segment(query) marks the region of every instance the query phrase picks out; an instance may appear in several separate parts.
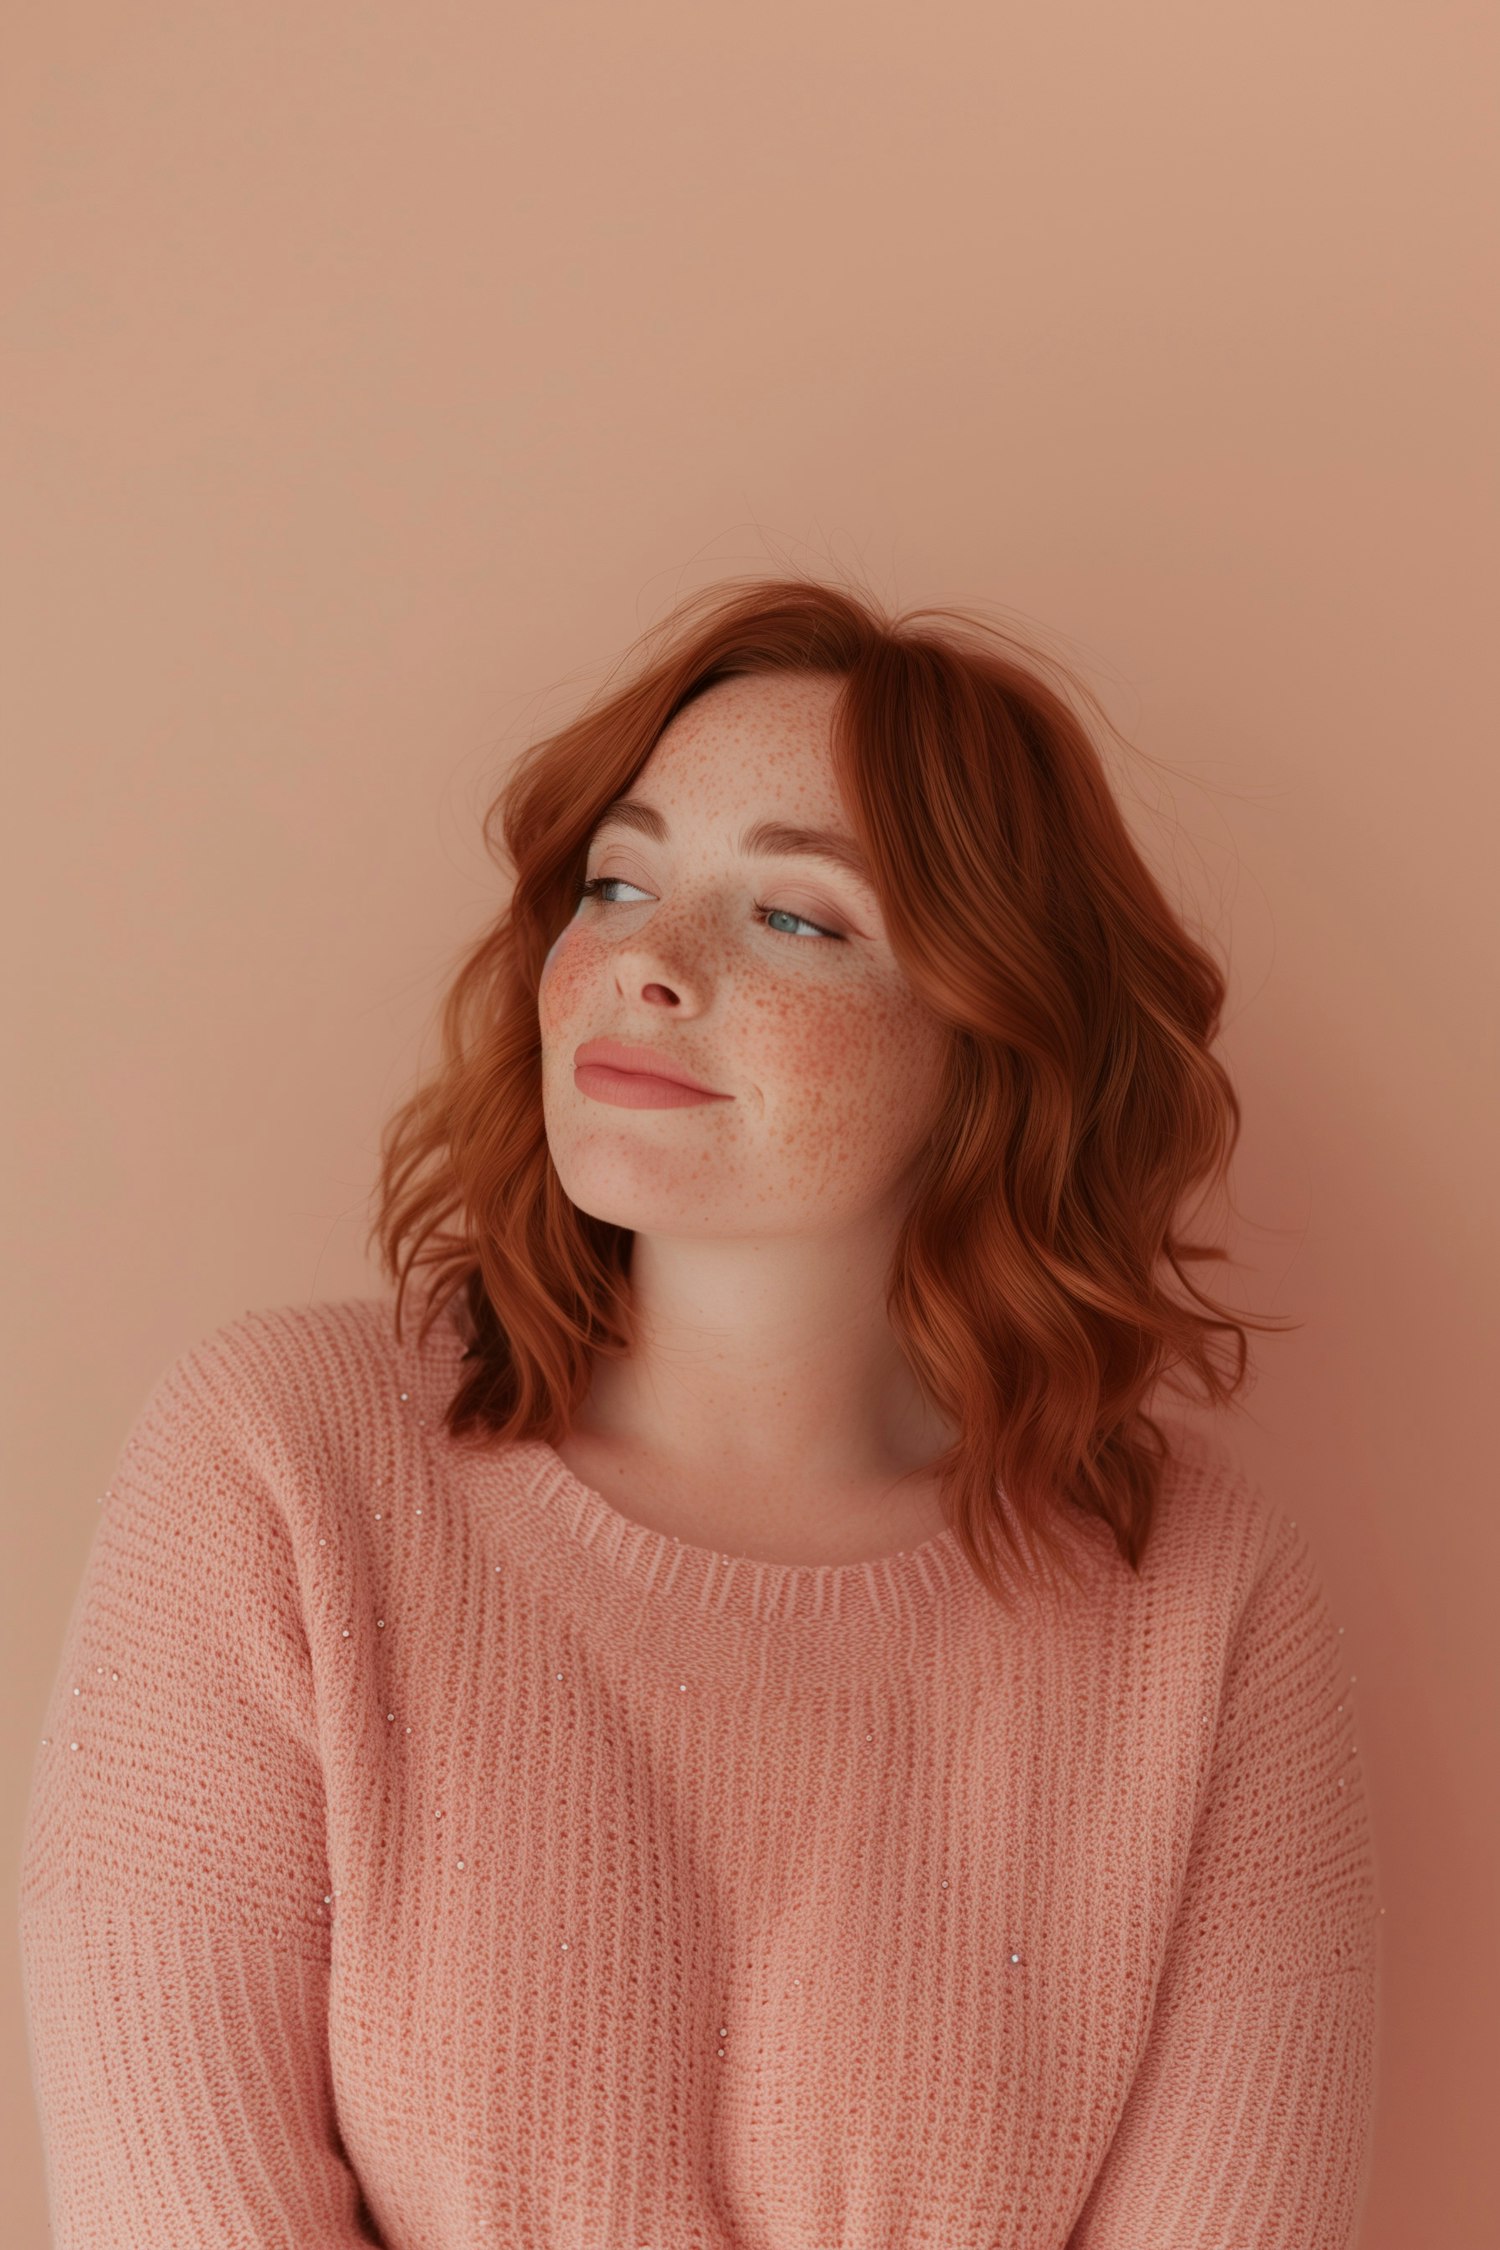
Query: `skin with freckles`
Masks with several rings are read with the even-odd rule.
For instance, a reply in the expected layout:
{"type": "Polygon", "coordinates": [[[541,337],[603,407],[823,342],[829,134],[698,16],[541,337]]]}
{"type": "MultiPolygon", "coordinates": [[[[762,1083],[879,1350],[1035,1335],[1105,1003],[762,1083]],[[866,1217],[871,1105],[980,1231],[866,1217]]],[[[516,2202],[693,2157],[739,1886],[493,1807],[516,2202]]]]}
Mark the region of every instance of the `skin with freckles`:
{"type": "Polygon", "coordinates": [[[848,868],[781,850],[767,857],[740,848],[747,826],[767,820],[851,832],[833,772],[828,728],[840,681],[825,674],[756,675],[716,682],[665,729],[626,797],[653,810],[650,825],[601,822],[589,843],[586,895],[548,953],[539,988],[544,1114],[551,1156],[565,1191],[578,1208],[633,1231],[630,1275],[639,1333],[629,1359],[596,1361],[589,1395],[558,1451],[567,1465],[625,1515],[697,1545],[766,1560],[836,1562],[870,1559],[936,1535],[943,1523],[928,1463],[955,1434],[924,1399],[888,1325],[883,1290],[917,1155],[940,1097],[945,1030],[896,962],[873,888],[848,868]],[[723,1098],[681,1106],[617,1106],[575,1073],[575,1049],[599,1036],[654,1048],[723,1098]]]}

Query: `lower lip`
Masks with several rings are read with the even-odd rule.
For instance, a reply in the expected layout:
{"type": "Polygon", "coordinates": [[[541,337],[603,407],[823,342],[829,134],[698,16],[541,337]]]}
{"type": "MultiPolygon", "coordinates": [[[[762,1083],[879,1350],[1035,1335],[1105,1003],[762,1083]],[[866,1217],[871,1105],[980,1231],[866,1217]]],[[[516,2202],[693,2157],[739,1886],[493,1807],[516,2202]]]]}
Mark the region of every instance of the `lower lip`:
{"type": "Polygon", "coordinates": [[[729,1098],[716,1092],[698,1089],[654,1075],[623,1071],[599,1064],[575,1065],[574,1081],[579,1090],[593,1098],[618,1106],[634,1108],[664,1108],[699,1105],[729,1098]]]}

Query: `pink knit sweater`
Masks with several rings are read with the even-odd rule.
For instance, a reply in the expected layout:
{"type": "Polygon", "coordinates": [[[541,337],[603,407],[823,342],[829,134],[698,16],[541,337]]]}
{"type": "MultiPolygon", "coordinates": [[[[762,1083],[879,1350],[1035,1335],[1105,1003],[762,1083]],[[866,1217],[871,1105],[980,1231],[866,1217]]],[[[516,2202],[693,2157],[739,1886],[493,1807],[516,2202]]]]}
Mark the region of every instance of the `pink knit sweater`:
{"type": "Polygon", "coordinates": [[[1191,1440],[1171,1478],[1141,1577],[1083,1526],[1084,1590],[1005,1614],[947,1533],[878,1562],[823,1568],[736,1560],[630,1523],[539,1441],[468,1454],[440,1428],[462,1346],[449,1326],[397,1347],[389,1301],[375,1297],[245,1315],[181,1354],[144,1404],[104,1498],[35,1764],[22,1867],[25,1987],[57,2245],[67,2250],[381,2245],[412,2250],[1346,2250],[1361,2202],[1374,2084],[1379,1907],[1347,1659],[1302,1533],[1214,1448],[1191,1440]]]}

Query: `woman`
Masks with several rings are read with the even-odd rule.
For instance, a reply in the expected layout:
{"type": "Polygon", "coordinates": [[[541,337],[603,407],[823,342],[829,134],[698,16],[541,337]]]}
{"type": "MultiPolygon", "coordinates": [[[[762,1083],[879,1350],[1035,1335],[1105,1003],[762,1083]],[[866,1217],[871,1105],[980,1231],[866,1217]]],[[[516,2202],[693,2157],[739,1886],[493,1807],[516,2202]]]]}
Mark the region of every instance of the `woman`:
{"type": "Polygon", "coordinates": [[[1083,722],[1025,651],[954,611],[884,617],[854,593],[796,580],[716,588],[674,612],[627,679],[519,763],[500,800],[514,893],[447,997],[443,1064],[387,1132],[376,1233],[394,1295],[247,1314],[187,1350],[159,1381],[125,1446],[70,1625],[26,1828],[22,1942],[58,2243],[496,2245],[508,2250],[896,2250],[1344,2250],[1356,2224],[1372,2103],[1379,1909],[1344,1651],[1302,1534],[1220,1449],[1147,1407],[1169,1374],[1226,1405],[1245,1376],[1245,1327],[1187,1282],[1183,1199],[1224,1176],[1240,1113],[1212,1046],[1226,987],[1135,851],[1083,722]]]}

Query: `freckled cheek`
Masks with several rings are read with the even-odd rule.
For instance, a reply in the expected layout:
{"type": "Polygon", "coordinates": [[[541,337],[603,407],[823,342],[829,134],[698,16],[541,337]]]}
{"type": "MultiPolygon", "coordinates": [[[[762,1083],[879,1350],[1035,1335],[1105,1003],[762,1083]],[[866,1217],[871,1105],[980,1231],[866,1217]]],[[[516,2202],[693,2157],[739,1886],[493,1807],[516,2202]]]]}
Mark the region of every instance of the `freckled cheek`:
{"type": "MultiPolygon", "coordinates": [[[[801,1115],[818,1139],[843,1148],[845,1162],[876,1173],[907,1157],[928,1130],[940,1089],[944,1045],[926,1010],[914,1009],[910,995],[874,989],[857,1004],[829,1012],[804,1050],[806,1076],[801,1115]]],[[[795,1100],[802,1088],[791,1082],[787,1089],[795,1100]]]]}
{"type": "Polygon", "coordinates": [[[584,957],[588,949],[579,945],[585,934],[577,923],[569,923],[559,935],[545,957],[538,985],[539,1019],[544,1027],[554,1021],[565,1019],[588,977],[588,965],[584,957]]]}
{"type": "Polygon", "coordinates": [[[877,1126],[880,1109],[888,1101],[891,1055],[902,1046],[898,1013],[875,993],[867,995],[846,991],[807,1003],[805,999],[766,1009],[761,1023],[766,1081],[779,1087],[791,1113],[805,1124],[815,1119],[820,1126],[835,1127],[858,1122],[863,1137],[877,1126]]]}

